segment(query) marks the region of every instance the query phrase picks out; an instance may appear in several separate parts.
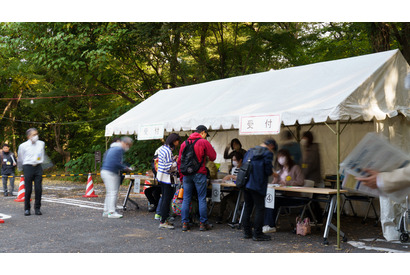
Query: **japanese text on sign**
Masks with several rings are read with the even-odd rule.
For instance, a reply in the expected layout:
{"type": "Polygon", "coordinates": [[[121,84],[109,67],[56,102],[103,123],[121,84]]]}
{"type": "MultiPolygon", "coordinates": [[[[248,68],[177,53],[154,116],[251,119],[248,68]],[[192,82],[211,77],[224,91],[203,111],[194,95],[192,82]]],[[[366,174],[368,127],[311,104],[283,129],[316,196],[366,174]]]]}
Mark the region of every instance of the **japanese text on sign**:
{"type": "Polygon", "coordinates": [[[145,125],[140,125],[139,127],[138,136],[138,140],[142,140],[159,139],[164,137],[164,125],[162,124],[149,124],[145,125]]]}
{"type": "Polygon", "coordinates": [[[281,122],[280,115],[260,115],[256,116],[241,116],[239,124],[239,135],[256,135],[277,134],[280,132],[280,128],[281,122]]]}

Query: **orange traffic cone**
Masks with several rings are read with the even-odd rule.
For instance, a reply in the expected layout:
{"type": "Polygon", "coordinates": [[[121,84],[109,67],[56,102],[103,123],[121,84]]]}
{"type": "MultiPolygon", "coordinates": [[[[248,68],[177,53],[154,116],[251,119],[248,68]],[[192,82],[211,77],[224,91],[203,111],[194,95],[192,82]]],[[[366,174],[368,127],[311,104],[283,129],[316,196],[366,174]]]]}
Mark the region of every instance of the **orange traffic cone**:
{"type": "MultiPolygon", "coordinates": [[[[24,202],[25,200],[25,185],[24,176],[22,175],[21,174],[19,187],[18,194],[17,198],[13,201],[20,202],[24,202]]],[[[31,199],[30,200],[31,202],[31,199]]]]}
{"type": "Polygon", "coordinates": [[[150,187],[151,186],[147,186],[147,185],[151,185],[151,183],[147,180],[144,181],[144,186],[142,190],[140,188],[140,194],[144,194],[146,189],[150,187]]]}
{"type": "Polygon", "coordinates": [[[99,197],[95,194],[94,189],[93,182],[92,180],[91,173],[89,173],[87,183],[86,191],[85,195],[82,196],[85,197],[99,197]]]}

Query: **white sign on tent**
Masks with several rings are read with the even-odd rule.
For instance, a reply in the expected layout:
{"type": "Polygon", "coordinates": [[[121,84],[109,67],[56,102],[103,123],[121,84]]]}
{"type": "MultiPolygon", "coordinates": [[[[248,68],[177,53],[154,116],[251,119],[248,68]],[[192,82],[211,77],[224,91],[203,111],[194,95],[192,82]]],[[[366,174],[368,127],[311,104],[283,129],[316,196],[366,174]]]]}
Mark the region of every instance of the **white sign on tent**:
{"type": "Polygon", "coordinates": [[[156,124],[149,124],[141,125],[139,126],[138,135],[138,140],[143,140],[160,139],[164,137],[164,125],[160,123],[156,124]]]}
{"type": "Polygon", "coordinates": [[[260,135],[279,134],[281,122],[281,118],[279,114],[273,114],[271,115],[262,115],[244,116],[240,116],[239,129],[239,135],[260,135]]]}

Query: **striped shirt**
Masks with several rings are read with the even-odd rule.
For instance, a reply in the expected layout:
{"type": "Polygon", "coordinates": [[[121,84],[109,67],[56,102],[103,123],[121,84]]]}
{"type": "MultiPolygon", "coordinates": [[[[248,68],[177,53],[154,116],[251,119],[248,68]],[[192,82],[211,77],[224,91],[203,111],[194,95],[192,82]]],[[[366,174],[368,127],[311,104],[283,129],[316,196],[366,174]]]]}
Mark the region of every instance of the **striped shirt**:
{"type": "Polygon", "coordinates": [[[176,166],[176,162],[174,160],[173,161],[171,148],[167,145],[164,145],[160,147],[160,148],[158,156],[158,168],[157,177],[158,181],[162,183],[171,184],[170,171],[172,167],[172,166],[176,166]]]}
{"type": "Polygon", "coordinates": [[[233,167],[231,170],[231,175],[237,176],[238,173],[240,168],[238,167],[233,167]]]}

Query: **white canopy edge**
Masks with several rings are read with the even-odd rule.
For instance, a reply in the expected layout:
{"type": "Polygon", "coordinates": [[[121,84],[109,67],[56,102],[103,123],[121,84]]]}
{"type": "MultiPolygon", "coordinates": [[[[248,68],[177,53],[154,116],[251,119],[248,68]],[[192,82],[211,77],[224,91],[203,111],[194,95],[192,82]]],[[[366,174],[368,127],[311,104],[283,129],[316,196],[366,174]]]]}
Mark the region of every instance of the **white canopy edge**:
{"type": "Polygon", "coordinates": [[[384,52],[273,71],[235,77],[160,91],[144,101],[106,126],[105,136],[138,134],[139,124],[163,123],[165,132],[193,131],[200,123],[212,130],[227,130],[239,128],[239,119],[240,115],[281,114],[282,125],[289,126],[298,123],[302,125],[335,121],[360,120],[360,121],[381,120],[403,114],[408,120],[410,112],[409,91],[404,88],[404,79],[410,68],[399,50],[393,50],[384,52]]]}

